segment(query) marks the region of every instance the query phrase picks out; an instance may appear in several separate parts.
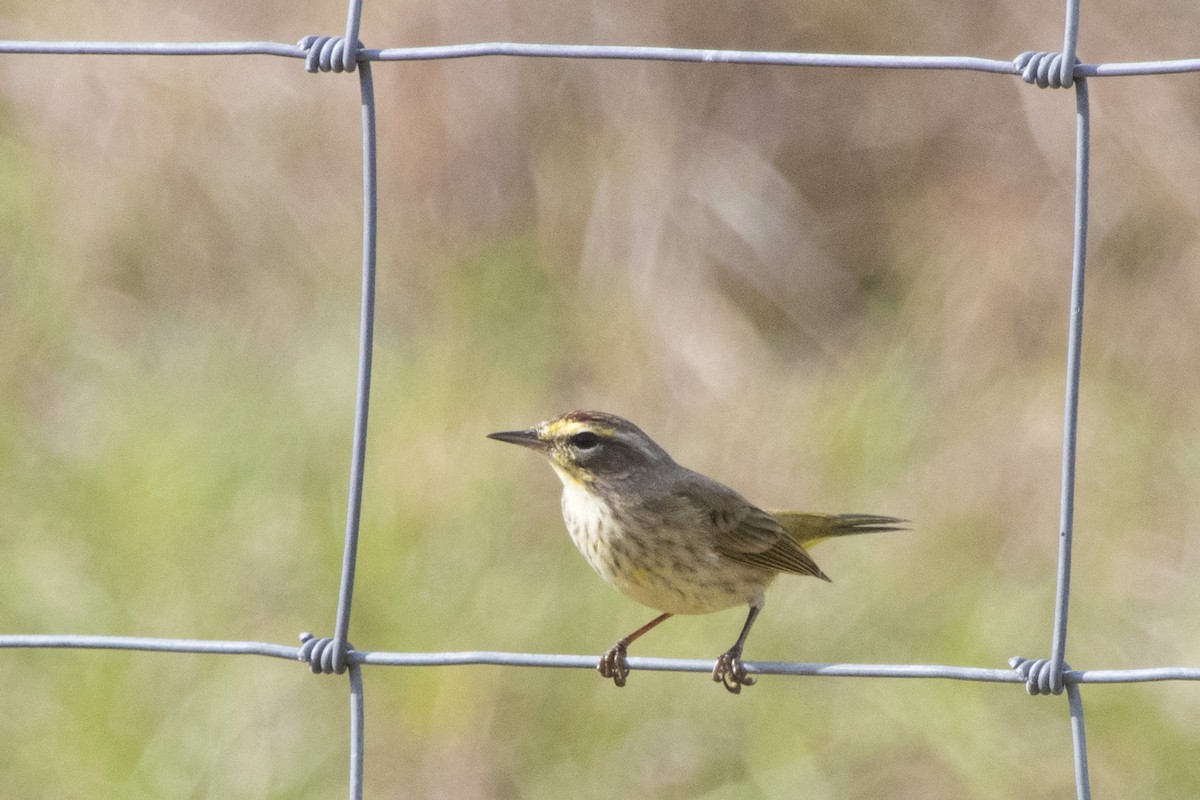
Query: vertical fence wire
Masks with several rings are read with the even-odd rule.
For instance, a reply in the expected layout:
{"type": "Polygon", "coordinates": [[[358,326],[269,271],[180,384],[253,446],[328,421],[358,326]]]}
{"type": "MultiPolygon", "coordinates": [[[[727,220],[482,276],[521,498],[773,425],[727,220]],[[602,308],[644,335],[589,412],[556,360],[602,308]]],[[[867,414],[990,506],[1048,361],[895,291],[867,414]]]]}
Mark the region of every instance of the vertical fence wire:
{"type": "Polygon", "coordinates": [[[1075,776],[1077,800],[1091,800],[1091,793],[1084,719],[1084,712],[1080,689],[1077,684],[1071,683],[1066,686],[1069,709],[1073,748],[1073,760],[1075,776]]]}
{"type": "MultiPolygon", "coordinates": [[[[1054,630],[1051,654],[1051,684],[1056,694],[1062,689],[1066,647],[1074,522],[1074,503],[1078,416],[1084,300],[1090,168],[1090,114],[1086,78],[1075,80],[1076,110],[1076,165],[1075,210],[1064,420],[1062,486],[1058,568],[1054,630]]],[[[1072,686],[1068,698],[1070,702],[1078,800],[1090,800],[1090,783],[1087,773],[1087,757],[1082,702],[1078,687],[1072,686]]]]}
{"type": "Polygon", "coordinates": [[[363,683],[361,667],[358,663],[351,663],[348,669],[350,688],[350,726],[351,730],[349,760],[349,800],[362,800],[363,792],[365,725],[365,707],[363,683]]]}
{"type": "Polygon", "coordinates": [[[1080,15],[1080,0],[1066,0],[1065,11],[1064,36],[1062,59],[1059,65],[1059,79],[1062,87],[1067,88],[1072,85],[1077,59],[1077,51],[1080,15]]]}
{"type": "MultiPolygon", "coordinates": [[[[360,362],[359,405],[362,414],[355,427],[355,464],[357,472],[353,536],[348,528],[345,560],[349,577],[343,577],[335,635],[338,655],[346,658],[350,646],[345,636],[348,629],[362,493],[363,463],[366,442],[374,325],[378,205],[377,198],[377,159],[375,103],[371,67],[364,61],[359,70],[362,105],[364,197],[363,260],[363,301],[360,362]]],[[[364,763],[363,749],[365,733],[364,692],[360,665],[350,664],[351,704],[350,800],[361,800],[364,763]]]]}
{"type": "Polygon", "coordinates": [[[376,283],[377,177],[375,104],[370,65],[364,61],[359,71],[362,100],[364,211],[362,262],[362,289],[357,397],[352,448],[351,469],[343,565],[334,635],[334,671],[340,674],[346,667],[346,656],[360,522],[372,367],[376,283]]]}
{"type": "MultiPolygon", "coordinates": [[[[358,41],[361,23],[362,5],[362,0],[348,0],[346,31],[344,39],[348,47],[343,51],[342,64],[344,71],[351,72],[355,70],[357,63],[360,49],[358,41]]],[[[365,67],[367,62],[363,62],[365,67]]]]}

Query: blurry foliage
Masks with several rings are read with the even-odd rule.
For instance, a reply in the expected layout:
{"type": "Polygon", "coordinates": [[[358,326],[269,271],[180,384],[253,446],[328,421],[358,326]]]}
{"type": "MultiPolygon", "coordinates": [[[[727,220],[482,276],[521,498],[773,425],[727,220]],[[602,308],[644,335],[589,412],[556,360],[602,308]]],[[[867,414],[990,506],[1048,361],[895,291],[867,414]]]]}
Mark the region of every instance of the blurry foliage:
{"type": "MultiPolygon", "coordinates": [[[[370,650],[499,649],[598,653],[649,615],[596,581],[564,536],[551,472],[482,436],[582,406],[631,416],[684,463],[725,480],[766,506],[888,513],[913,519],[912,533],[824,546],[816,555],[836,583],[780,581],[751,642],[749,658],[996,665],[1048,652],[1053,590],[1072,197],[1072,99],[996,76],[495,59],[376,66],[381,148],[379,319],[354,644],[370,650]]],[[[329,631],[340,564],[357,336],[360,204],[356,82],[278,59],[3,57],[0,94],[0,516],[5,546],[0,618],[3,630],[292,641],[299,630],[329,631]]],[[[1071,794],[1068,714],[1061,698],[1026,700],[1017,686],[774,678],[733,699],[699,675],[636,674],[621,692],[587,672],[453,668],[366,671],[368,797],[1009,797],[1071,794]]],[[[1093,81],[1094,170],[1070,661],[1091,668],[1200,663],[1197,355],[1200,85],[1186,77],[1093,81]]],[[[16,651],[0,655],[0,794],[7,796],[329,797],[345,791],[345,684],[272,661],[127,653],[16,651]]],[[[370,46],[509,40],[1009,56],[1061,42],[1061,12],[1010,3],[478,3],[367,4],[362,36],[370,46]]],[[[1198,784],[1195,686],[1085,688],[1093,782],[1099,797],[1192,796],[1198,784]]],[[[6,3],[6,38],[287,41],[342,25],[337,8],[275,3],[64,4],[6,3]]],[[[1091,61],[1194,56],[1195,6],[1097,3],[1085,8],[1081,50],[1091,61]]],[[[740,612],[674,620],[638,646],[643,654],[711,658],[736,636],[740,612]]]]}

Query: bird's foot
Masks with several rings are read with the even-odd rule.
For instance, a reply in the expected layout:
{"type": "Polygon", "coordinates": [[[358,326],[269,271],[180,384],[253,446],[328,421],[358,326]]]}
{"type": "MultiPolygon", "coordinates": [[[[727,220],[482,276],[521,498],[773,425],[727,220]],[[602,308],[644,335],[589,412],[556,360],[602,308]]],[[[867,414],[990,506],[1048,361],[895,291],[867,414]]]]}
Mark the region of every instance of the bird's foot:
{"type": "Polygon", "coordinates": [[[624,687],[630,671],[627,661],[627,644],[623,639],[612,646],[600,659],[597,668],[601,675],[606,678],[611,678],[617,687],[624,687]]]}
{"type": "Polygon", "coordinates": [[[722,683],[729,692],[739,694],[743,686],[749,686],[756,683],[756,679],[749,675],[741,659],[740,649],[735,648],[723,654],[717,660],[712,675],[714,681],[722,683]]]}

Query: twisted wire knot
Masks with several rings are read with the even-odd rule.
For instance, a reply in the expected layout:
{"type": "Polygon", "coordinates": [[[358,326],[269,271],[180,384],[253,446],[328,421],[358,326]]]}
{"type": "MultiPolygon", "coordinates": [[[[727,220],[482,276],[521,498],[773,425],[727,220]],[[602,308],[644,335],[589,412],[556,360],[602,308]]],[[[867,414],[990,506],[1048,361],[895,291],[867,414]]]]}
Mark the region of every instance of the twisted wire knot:
{"type": "MultiPolygon", "coordinates": [[[[347,39],[341,36],[321,36],[309,35],[298,41],[298,47],[307,52],[306,61],[306,71],[311,73],[332,71],[337,72],[350,71],[354,69],[355,60],[353,56],[347,62],[347,39]]],[[[355,40],[353,47],[353,54],[364,48],[362,42],[355,40]]]]}
{"type": "Polygon", "coordinates": [[[1021,72],[1021,77],[1025,82],[1035,84],[1041,88],[1069,88],[1073,82],[1073,69],[1079,62],[1077,58],[1073,60],[1070,69],[1064,75],[1064,54],[1055,52],[1027,51],[1014,58],[1014,64],[1021,72]]]}
{"type": "MultiPolygon", "coordinates": [[[[1048,659],[1028,659],[1021,657],[1014,657],[1009,660],[1009,664],[1025,682],[1027,691],[1030,695],[1061,694],[1064,688],[1064,683],[1060,674],[1058,684],[1054,684],[1052,673],[1053,662],[1048,659]]],[[[1070,671],[1070,666],[1063,661],[1063,673],[1070,671]]]]}
{"type": "Polygon", "coordinates": [[[331,674],[344,671],[345,666],[349,661],[349,654],[353,651],[353,647],[348,641],[343,651],[344,656],[342,660],[343,666],[342,670],[335,670],[334,659],[337,649],[333,638],[317,638],[308,632],[300,633],[299,638],[302,644],[297,657],[299,661],[308,662],[314,674],[320,673],[331,674]]]}

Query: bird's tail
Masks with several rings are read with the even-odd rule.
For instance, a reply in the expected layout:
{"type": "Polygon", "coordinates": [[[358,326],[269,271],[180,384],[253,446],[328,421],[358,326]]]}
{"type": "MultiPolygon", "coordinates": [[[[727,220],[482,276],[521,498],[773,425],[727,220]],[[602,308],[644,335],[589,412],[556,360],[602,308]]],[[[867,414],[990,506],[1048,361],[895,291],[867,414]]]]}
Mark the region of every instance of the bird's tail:
{"type": "Polygon", "coordinates": [[[802,547],[809,548],[825,539],[851,535],[889,531],[906,530],[904,526],[905,520],[893,517],[865,514],[822,514],[787,511],[772,511],[769,512],[802,547]]]}

